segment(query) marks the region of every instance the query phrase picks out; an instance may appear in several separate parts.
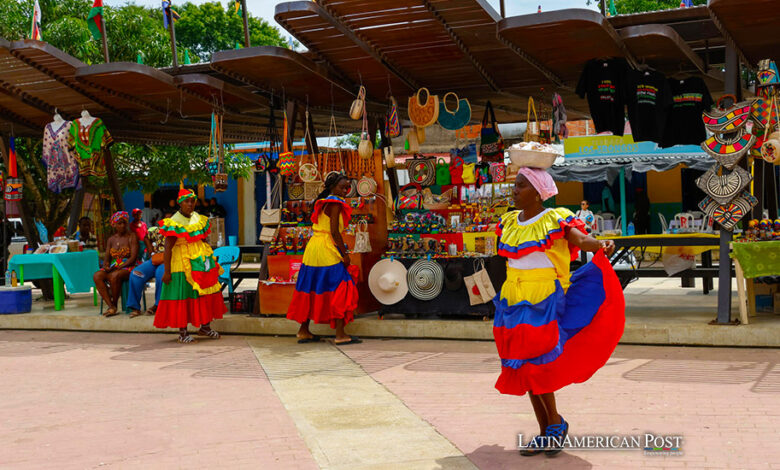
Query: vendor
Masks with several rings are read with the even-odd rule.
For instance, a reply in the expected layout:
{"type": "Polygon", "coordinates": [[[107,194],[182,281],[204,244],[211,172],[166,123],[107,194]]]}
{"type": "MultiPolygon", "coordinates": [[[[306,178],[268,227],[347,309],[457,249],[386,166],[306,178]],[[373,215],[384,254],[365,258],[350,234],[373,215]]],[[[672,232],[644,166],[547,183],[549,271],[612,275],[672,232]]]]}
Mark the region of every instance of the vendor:
{"type": "Polygon", "coordinates": [[[130,224],[130,228],[137,236],[139,241],[143,241],[145,240],[148,228],[147,224],[142,220],[143,213],[142,209],[136,208],[132,212],[133,220],[130,224]]]}
{"type": "Polygon", "coordinates": [[[78,230],[74,235],[74,239],[83,243],[85,250],[97,250],[97,239],[93,231],[93,225],[91,219],[85,216],[79,219],[78,230]]]}
{"type": "Polygon", "coordinates": [[[93,275],[96,288],[101,297],[109,307],[103,316],[110,317],[118,314],[117,304],[121,291],[122,283],[128,280],[131,271],[136,265],[138,254],[139,244],[136,235],[128,229],[129,216],[124,210],[116,213],[111,217],[111,224],[115,232],[107,241],[103,267],[93,275]]]}

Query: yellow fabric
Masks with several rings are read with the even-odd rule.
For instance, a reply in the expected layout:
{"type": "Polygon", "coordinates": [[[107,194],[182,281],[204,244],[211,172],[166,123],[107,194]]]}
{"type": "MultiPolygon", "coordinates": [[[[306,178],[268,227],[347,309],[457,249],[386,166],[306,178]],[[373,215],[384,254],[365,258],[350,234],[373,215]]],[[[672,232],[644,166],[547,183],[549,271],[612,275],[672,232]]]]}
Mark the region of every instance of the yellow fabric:
{"type": "MultiPolygon", "coordinates": [[[[717,249],[717,246],[649,246],[636,249],[643,249],[647,253],[654,254],[681,255],[694,256],[709,251],[717,249]]],[[[606,240],[617,240],[621,239],[630,240],[635,240],[651,238],[673,239],[678,238],[700,238],[711,239],[715,241],[719,241],[719,235],[715,235],[702,233],[688,233],[684,234],[668,234],[621,236],[598,236],[597,239],[606,240]]]]}
{"type": "Polygon", "coordinates": [[[507,278],[502,286],[499,298],[507,300],[508,305],[514,305],[522,301],[527,301],[533,304],[540,302],[551,295],[556,289],[555,281],[557,277],[556,269],[552,268],[542,268],[526,270],[507,268],[507,278]]]}
{"type": "MultiPolygon", "coordinates": [[[[319,267],[331,266],[342,262],[342,257],[338,250],[331,234],[330,228],[331,220],[323,211],[313,225],[314,234],[307,244],[304,253],[302,261],[306,266],[319,267]]],[[[345,228],[343,218],[339,216],[339,231],[343,234],[345,228]]]]}
{"type": "MultiPolygon", "coordinates": [[[[188,243],[184,238],[179,238],[173,248],[171,262],[171,269],[172,273],[179,272],[184,272],[186,280],[199,295],[207,295],[222,291],[219,281],[210,286],[201,286],[192,278],[191,260],[200,258],[209,259],[216,261],[213,257],[213,251],[209,245],[203,241],[199,241],[188,243]]],[[[223,267],[217,265],[220,275],[224,273],[223,267]]]]}
{"type": "MultiPolygon", "coordinates": [[[[518,215],[520,211],[511,211],[501,217],[502,229],[501,242],[514,247],[519,246],[526,242],[546,240],[551,232],[563,230],[560,220],[564,220],[575,215],[567,208],[553,208],[533,223],[525,225],[518,223],[518,215]]],[[[550,247],[543,251],[552,263],[563,288],[567,289],[569,285],[571,254],[568,241],[564,238],[557,238],[552,243],[550,247]]],[[[544,270],[543,269],[525,270],[530,273],[544,270]]]]}
{"type": "Polygon", "coordinates": [[[183,228],[190,233],[202,230],[208,225],[208,218],[201,215],[193,211],[189,219],[177,211],[171,218],[164,219],[163,224],[164,227],[178,227],[183,228]]]}

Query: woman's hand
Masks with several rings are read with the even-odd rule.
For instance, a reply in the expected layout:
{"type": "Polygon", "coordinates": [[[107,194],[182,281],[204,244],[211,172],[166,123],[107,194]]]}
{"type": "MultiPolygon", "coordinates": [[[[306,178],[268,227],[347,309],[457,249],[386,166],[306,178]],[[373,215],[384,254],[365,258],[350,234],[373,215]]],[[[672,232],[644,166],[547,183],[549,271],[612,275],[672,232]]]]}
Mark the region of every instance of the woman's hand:
{"type": "Polygon", "coordinates": [[[169,285],[172,279],[171,273],[167,270],[166,270],[162,278],[162,282],[167,285],[168,283],[169,285]]]}
{"type": "Polygon", "coordinates": [[[345,267],[349,267],[351,263],[350,257],[348,253],[344,253],[342,256],[342,261],[345,266],[345,267]]]}
{"type": "Polygon", "coordinates": [[[111,266],[107,266],[102,269],[107,273],[109,273],[115,270],[115,267],[111,266]]]}
{"type": "Polygon", "coordinates": [[[608,257],[612,255],[614,253],[615,249],[615,244],[613,240],[601,240],[599,241],[601,249],[603,249],[606,256],[608,257]]]}

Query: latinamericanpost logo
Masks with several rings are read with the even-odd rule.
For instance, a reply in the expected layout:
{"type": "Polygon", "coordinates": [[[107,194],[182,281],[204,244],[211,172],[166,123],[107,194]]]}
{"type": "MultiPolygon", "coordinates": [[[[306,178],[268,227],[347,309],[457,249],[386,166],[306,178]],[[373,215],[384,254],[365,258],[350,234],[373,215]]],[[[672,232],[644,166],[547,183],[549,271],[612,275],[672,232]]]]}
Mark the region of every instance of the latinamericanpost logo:
{"type": "MultiPolygon", "coordinates": [[[[615,451],[626,450],[634,450],[641,451],[648,456],[682,456],[683,435],[657,435],[650,433],[640,435],[568,435],[564,437],[555,437],[541,436],[541,446],[573,451],[592,450],[611,450],[615,451]]],[[[520,450],[529,449],[535,449],[535,447],[528,447],[529,441],[525,441],[523,434],[518,434],[518,445],[520,450]]]]}

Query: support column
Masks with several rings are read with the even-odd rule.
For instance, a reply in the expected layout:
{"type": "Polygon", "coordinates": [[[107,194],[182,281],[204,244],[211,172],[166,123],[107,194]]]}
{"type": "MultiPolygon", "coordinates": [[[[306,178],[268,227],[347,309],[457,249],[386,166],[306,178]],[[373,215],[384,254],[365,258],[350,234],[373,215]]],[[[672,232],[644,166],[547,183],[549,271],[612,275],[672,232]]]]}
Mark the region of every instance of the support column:
{"type": "Polygon", "coordinates": [[[625,169],[625,167],[621,167],[619,176],[620,182],[619,186],[620,188],[620,201],[621,223],[621,232],[624,236],[627,235],[627,228],[628,222],[627,218],[626,197],[625,169]]]}

